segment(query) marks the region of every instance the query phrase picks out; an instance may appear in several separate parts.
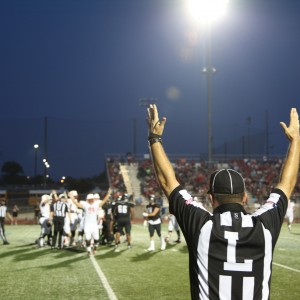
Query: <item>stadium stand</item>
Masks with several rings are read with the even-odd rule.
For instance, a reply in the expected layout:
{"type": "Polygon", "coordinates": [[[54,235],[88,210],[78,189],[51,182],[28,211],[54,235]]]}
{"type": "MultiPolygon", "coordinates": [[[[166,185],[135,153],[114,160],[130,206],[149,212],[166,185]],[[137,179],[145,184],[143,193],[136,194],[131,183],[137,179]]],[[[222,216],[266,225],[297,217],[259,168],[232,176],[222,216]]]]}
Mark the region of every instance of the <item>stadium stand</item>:
{"type": "MultiPolygon", "coordinates": [[[[194,197],[204,205],[209,208],[209,203],[207,197],[208,184],[210,173],[217,169],[224,168],[231,168],[243,174],[245,180],[248,196],[248,211],[263,204],[273,186],[278,182],[279,174],[282,163],[282,159],[278,157],[267,159],[263,156],[261,159],[253,158],[249,159],[245,158],[231,158],[227,161],[217,162],[209,165],[203,160],[197,159],[188,156],[172,157],[172,163],[179,181],[191,192],[194,197]]],[[[158,196],[162,195],[161,190],[157,184],[154,170],[149,156],[143,157],[136,157],[133,163],[119,157],[111,157],[107,159],[107,168],[111,177],[110,181],[113,188],[121,190],[130,194],[134,194],[134,198],[139,198],[143,199],[143,204],[153,194],[158,196]]],[[[293,194],[293,199],[299,208],[300,200],[300,181],[299,179],[293,194]]],[[[300,214],[298,208],[295,219],[299,220],[300,214]]]]}

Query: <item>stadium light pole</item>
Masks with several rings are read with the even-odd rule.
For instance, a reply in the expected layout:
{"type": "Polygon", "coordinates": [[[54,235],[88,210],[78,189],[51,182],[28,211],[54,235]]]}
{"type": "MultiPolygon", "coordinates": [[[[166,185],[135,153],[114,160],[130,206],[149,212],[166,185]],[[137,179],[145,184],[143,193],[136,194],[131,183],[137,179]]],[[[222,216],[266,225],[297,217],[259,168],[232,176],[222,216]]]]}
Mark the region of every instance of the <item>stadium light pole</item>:
{"type": "Polygon", "coordinates": [[[212,58],[211,31],[212,23],[222,16],[226,13],[229,0],[187,0],[187,6],[191,15],[197,22],[206,26],[207,34],[206,57],[206,67],[204,67],[202,71],[207,77],[207,100],[208,108],[207,106],[208,128],[208,163],[210,164],[213,160],[213,145],[212,122],[212,78],[216,70],[212,65],[212,58]]]}
{"type": "Polygon", "coordinates": [[[44,175],[44,187],[46,187],[47,181],[47,180],[50,176],[49,175],[48,169],[50,168],[50,165],[46,158],[43,159],[43,160],[45,172],[44,175]]]}
{"type": "Polygon", "coordinates": [[[34,144],[34,146],[33,146],[35,150],[35,154],[34,165],[34,177],[38,176],[37,175],[37,162],[38,150],[39,146],[38,144],[34,144]]]}

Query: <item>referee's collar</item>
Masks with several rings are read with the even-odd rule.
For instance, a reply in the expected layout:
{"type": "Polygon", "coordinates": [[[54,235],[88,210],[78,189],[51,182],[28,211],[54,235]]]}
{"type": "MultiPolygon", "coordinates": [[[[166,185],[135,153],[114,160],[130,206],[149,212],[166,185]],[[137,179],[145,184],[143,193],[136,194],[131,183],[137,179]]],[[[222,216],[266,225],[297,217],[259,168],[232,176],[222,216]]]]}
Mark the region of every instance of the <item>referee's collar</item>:
{"type": "Polygon", "coordinates": [[[238,203],[229,203],[227,204],[223,204],[214,209],[213,213],[223,213],[228,211],[233,212],[243,212],[244,214],[248,214],[247,213],[242,205],[238,203]]]}

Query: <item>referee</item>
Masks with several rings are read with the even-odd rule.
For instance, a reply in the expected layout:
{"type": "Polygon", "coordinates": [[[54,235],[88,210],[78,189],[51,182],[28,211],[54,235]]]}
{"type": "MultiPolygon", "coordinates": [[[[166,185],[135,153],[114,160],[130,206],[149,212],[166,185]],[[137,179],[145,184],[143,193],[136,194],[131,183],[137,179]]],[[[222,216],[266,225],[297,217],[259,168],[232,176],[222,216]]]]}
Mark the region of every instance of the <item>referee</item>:
{"type": "Polygon", "coordinates": [[[11,217],[7,211],[7,208],[5,200],[2,199],[0,202],[0,236],[3,241],[3,245],[8,245],[9,243],[6,238],[5,231],[5,227],[4,229],[5,223],[5,217],[8,216],[11,218],[11,217]]]}
{"type": "MultiPolygon", "coordinates": [[[[63,235],[64,229],[63,231],[66,214],[70,214],[66,203],[66,195],[64,194],[60,194],[58,198],[50,207],[50,220],[49,218],[50,223],[53,223],[54,227],[54,233],[52,243],[52,248],[53,250],[56,246],[57,238],[58,235],[58,248],[61,249],[63,248],[63,235]]],[[[69,217],[71,220],[70,216],[69,217]]]]}
{"type": "Polygon", "coordinates": [[[153,162],[159,184],[168,198],[170,207],[170,213],[174,214],[186,239],[189,253],[189,267],[191,299],[242,299],[246,300],[259,299],[270,299],[270,284],[272,269],[272,258],[275,245],[279,235],[290,197],[296,184],[299,166],[300,147],[299,120],[298,114],[295,108],[291,109],[289,126],[282,122],[280,123],[289,141],[289,149],[279,177],[279,183],[271,192],[265,204],[253,214],[247,214],[243,207],[246,200],[245,186],[243,177],[235,171],[230,169],[218,170],[211,175],[209,186],[209,196],[214,210],[212,214],[199,205],[177,180],[171,164],[162,146],[161,138],[167,118],[159,120],[156,105],[152,104],[148,109],[149,144],[153,162]]]}

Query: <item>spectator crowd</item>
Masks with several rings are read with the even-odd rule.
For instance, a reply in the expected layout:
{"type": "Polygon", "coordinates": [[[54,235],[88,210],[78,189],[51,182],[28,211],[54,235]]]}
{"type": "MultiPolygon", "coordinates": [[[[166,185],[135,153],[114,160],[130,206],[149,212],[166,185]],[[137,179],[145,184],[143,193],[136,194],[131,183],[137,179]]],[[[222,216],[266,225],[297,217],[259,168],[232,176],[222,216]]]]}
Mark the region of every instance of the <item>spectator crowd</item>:
{"type": "MultiPolygon", "coordinates": [[[[231,168],[240,173],[244,176],[246,187],[249,197],[255,203],[262,204],[269,194],[274,185],[278,182],[281,168],[283,162],[281,158],[276,158],[268,159],[264,157],[261,159],[233,159],[224,163],[215,162],[209,165],[204,161],[199,161],[182,157],[173,160],[172,163],[179,182],[196,197],[201,201],[205,201],[208,188],[209,176],[214,170],[222,168],[231,168]]],[[[151,158],[138,161],[138,177],[141,183],[141,193],[147,200],[153,195],[161,195],[161,190],[157,183],[155,173],[152,165],[151,158]]],[[[120,170],[118,161],[114,160],[113,162],[108,164],[111,183],[113,187],[119,190],[125,190],[125,187],[120,170]]],[[[293,195],[294,198],[300,198],[300,180],[298,180],[293,195]]]]}

